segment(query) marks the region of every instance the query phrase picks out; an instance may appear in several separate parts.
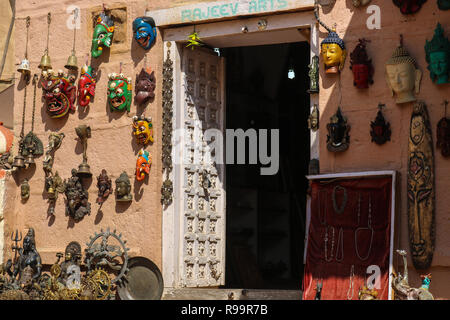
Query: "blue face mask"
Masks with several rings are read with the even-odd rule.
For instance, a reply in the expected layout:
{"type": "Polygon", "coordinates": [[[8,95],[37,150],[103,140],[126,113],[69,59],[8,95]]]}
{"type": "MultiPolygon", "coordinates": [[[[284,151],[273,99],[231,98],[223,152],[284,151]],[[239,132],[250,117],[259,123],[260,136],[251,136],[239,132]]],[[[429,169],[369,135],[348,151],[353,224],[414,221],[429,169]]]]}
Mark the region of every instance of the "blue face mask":
{"type": "Polygon", "coordinates": [[[149,17],[139,17],[134,20],[133,25],[134,38],[140,46],[146,50],[149,50],[153,43],[155,42],[157,33],[155,25],[153,19],[149,17]]]}

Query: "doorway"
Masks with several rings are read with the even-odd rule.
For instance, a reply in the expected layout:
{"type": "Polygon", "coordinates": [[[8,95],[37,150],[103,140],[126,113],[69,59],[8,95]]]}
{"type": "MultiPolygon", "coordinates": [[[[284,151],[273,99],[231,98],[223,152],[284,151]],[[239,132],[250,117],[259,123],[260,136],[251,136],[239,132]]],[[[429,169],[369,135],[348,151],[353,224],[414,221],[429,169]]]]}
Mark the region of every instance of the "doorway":
{"type": "MultiPolygon", "coordinates": [[[[310,156],[310,134],[307,124],[310,107],[308,67],[310,60],[310,46],[308,42],[289,43],[239,47],[221,48],[221,53],[226,59],[226,129],[256,129],[279,129],[279,171],[274,175],[260,175],[261,164],[226,164],[226,171],[226,247],[225,288],[266,289],[300,290],[302,285],[306,210],[306,195],[308,183],[306,178],[310,156]]],[[[246,144],[246,154],[248,158],[249,145],[246,144]]]]}

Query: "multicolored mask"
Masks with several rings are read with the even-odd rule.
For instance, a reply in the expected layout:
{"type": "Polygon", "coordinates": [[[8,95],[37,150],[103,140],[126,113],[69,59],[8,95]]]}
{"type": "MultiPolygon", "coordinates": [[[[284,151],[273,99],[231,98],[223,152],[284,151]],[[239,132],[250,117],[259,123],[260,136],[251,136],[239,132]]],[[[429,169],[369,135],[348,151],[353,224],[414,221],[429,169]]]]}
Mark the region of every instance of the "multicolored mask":
{"type": "Polygon", "coordinates": [[[366,50],[366,44],[367,40],[363,39],[359,39],[359,43],[356,47],[354,51],[350,54],[351,60],[351,64],[350,69],[352,70],[354,78],[354,86],[360,89],[364,89],[369,87],[369,84],[373,84],[373,77],[374,69],[371,61],[368,57],[366,50]]]}
{"type": "Polygon", "coordinates": [[[151,72],[150,68],[145,69],[147,70],[142,69],[140,73],[136,78],[136,86],[135,90],[136,94],[135,97],[135,101],[138,105],[142,105],[146,103],[151,99],[155,97],[154,91],[156,86],[156,81],[154,71],[151,72]]]}
{"type": "Polygon", "coordinates": [[[152,120],[150,117],[146,118],[142,116],[134,116],[133,119],[133,128],[134,130],[133,135],[135,136],[136,140],[137,143],[144,146],[150,142],[154,142],[153,135],[153,131],[152,120]]]}
{"type": "Polygon", "coordinates": [[[52,70],[42,72],[43,78],[41,83],[46,104],[47,111],[51,118],[59,118],[65,116],[69,110],[75,110],[74,104],[76,97],[76,86],[74,86],[75,78],[73,75],[66,77],[61,69],[56,76],[52,70]]]}
{"type": "Polygon", "coordinates": [[[91,49],[91,54],[94,58],[98,58],[103,52],[104,47],[110,48],[114,32],[114,23],[113,19],[109,16],[102,12],[97,19],[97,23],[94,29],[92,44],[91,49]]]}
{"type": "Polygon", "coordinates": [[[150,17],[139,17],[134,20],[133,25],[133,29],[134,37],[138,44],[145,50],[149,50],[153,43],[155,42],[157,33],[155,25],[154,19],[150,17]]]}
{"type": "Polygon", "coordinates": [[[146,175],[148,175],[150,171],[150,167],[152,162],[151,157],[148,151],[146,150],[141,149],[138,154],[138,158],[136,164],[136,180],[140,181],[144,180],[146,175]]]}
{"type": "Polygon", "coordinates": [[[81,75],[78,84],[78,101],[81,106],[84,107],[88,106],[90,102],[95,95],[96,80],[95,77],[94,72],[91,66],[84,65],[81,71],[81,75]]]}
{"type": "Polygon", "coordinates": [[[402,14],[413,14],[419,11],[420,10],[422,6],[427,0],[393,0],[393,3],[398,7],[399,7],[402,14]]]}
{"type": "Polygon", "coordinates": [[[123,111],[126,109],[129,113],[131,104],[132,96],[132,83],[131,78],[127,78],[122,74],[118,74],[113,73],[108,76],[109,77],[108,88],[108,103],[110,107],[111,111],[123,111]]]}
{"type": "Polygon", "coordinates": [[[338,73],[342,70],[344,66],[347,53],[344,41],[337,34],[334,29],[328,34],[328,36],[321,42],[321,52],[323,60],[325,65],[326,73],[338,73]]]}
{"type": "Polygon", "coordinates": [[[450,42],[444,35],[444,31],[439,22],[435,31],[433,39],[430,41],[426,41],[425,49],[426,55],[426,61],[429,63],[428,68],[432,81],[438,84],[442,84],[449,83],[450,73],[449,63],[450,61],[450,42]]]}

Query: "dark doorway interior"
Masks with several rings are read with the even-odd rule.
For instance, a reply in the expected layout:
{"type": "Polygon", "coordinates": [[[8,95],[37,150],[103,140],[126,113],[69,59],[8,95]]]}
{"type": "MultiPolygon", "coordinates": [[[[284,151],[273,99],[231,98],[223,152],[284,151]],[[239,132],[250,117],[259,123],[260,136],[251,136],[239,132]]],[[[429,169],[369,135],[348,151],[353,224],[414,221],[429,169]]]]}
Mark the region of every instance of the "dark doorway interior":
{"type": "Polygon", "coordinates": [[[309,163],[310,137],[306,122],[309,115],[309,95],[307,91],[309,86],[308,69],[310,58],[310,48],[307,42],[274,45],[228,48],[220,50],[226,58],[226,129],[280,129],[280,141],[279,172],[274,176],[260,176],[260,165],[227,165],[227,225],[226,288],[267,289],[282,289],[299,290],[302,284],[307,182],[305,177],[309,163]]]}

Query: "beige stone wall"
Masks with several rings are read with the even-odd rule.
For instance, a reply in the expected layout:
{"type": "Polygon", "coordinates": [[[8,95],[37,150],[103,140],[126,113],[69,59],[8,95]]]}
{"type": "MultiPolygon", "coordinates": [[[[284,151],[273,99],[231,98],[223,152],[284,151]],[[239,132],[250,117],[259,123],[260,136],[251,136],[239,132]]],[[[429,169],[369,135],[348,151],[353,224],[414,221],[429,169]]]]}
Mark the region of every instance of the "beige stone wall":
{"type": "MultiPolygon", "coordinates": [[[[321,117],[320,140],[320,159],[321,173],[379,170],[397,170],[400,174],[398,188],[398,209],[397,242],[396,247],[410,250],[408,237],[406,185],[408,138],[412,104],[396,105],[385,80],[384,66],[399,43],[399,34],[404,34],[404,45],[416,59],[423,73],[421,92],[417,97],[427,103],[435,144],[437,123],[444,115],[443,101],[449,98],[450,84],[438,86],[432,83],[427,68],[424,46],[426,39],[431,40],[438,21],[442,23],[446,37],[450,37],[450,11],[439,11],[435,1],[428,1],[418,13],[409,17],[403,16],[398,8],[393,5],[392,1],[374,0],[370,2],[381,7],[381,30],[369,30],[366,25],[366,21],[369,16],[366,12],[366,8],[354,9],[351,0],[337,1],[333,8],[321,10],[321,19],[329,26],[337,25],[337,33],[344,39],[349,54],[356,46],[360,38],[364,37],[371,41],[366,48],[375,68],[374,83],[368,90],[358,90],[353,86],[349,55],[346,62],[345,68],[341,75],[342,109],[352,127],[350,133],[350,148],[345,152],[338,154],[328,152],[326,148],[327,124],[330,118],[336,111],[340,98],[338,77],[326,76],[321,67],[321,81],[320,104],[321,117]],[[387,108],[383,111],[386,118],[392,125],[392,140],[381,147],[371,142],[370,129],[370,121],[375,120],[378,102],[386,104],[387,108]]],[[[431,290],[437,296],[450,298],[450,224],[449,199],[446,195],[450,186],[450,170],[449,159],[443,158],[439,150],[435,150],[436,200],[436,247],[430,271],[433,275],[431,290]]],[[[420,280],[416,271],[411,267],[410,277],[412,285],[420,285],[420,280]]],[[[321,41],[326,35],[326,30],[320,27],[321,41]]],[[[397,267],[397,256],[393,263],[397,267]]]]}

